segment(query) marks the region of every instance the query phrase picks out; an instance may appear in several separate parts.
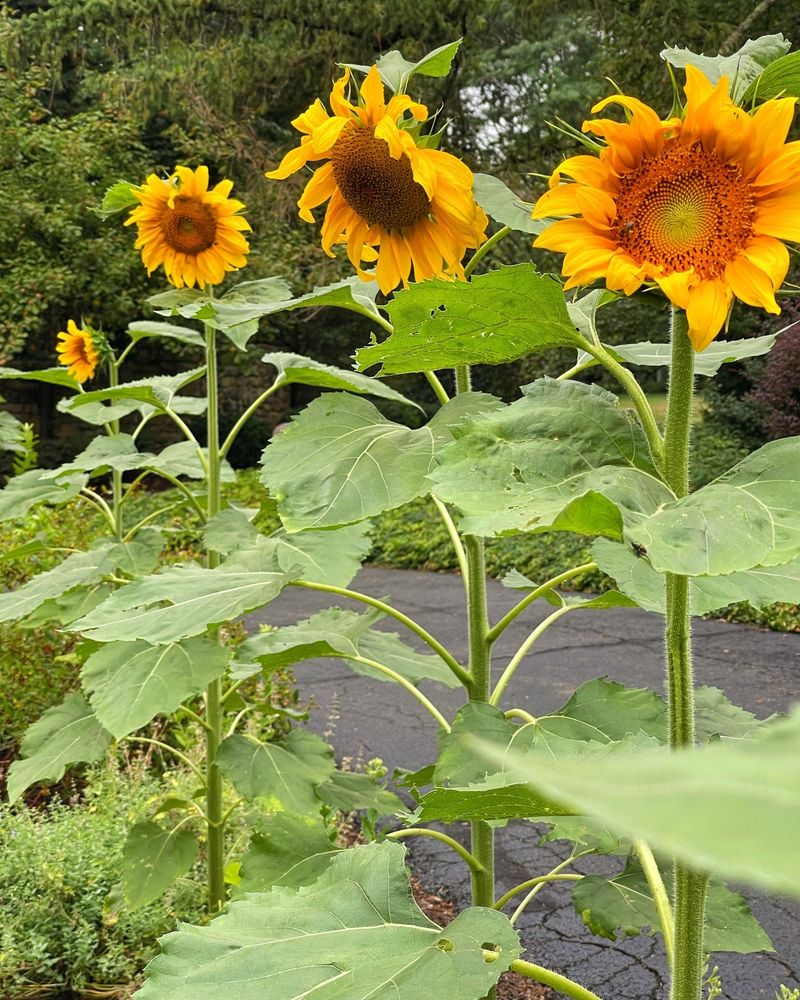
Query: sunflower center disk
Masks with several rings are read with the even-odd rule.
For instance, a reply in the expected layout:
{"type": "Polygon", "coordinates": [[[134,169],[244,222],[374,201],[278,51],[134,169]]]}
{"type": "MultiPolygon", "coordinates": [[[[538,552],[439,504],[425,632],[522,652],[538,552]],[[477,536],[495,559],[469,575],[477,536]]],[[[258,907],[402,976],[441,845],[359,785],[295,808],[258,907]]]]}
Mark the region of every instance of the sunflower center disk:
{"type": "Polygon", "coordinates": [[[175,251],[192,256],[197,255],[206,250],[213,244],[216,236],[216,221],[210,209],[205,205],[192,198],[185,196],[177,196],[174,202],[174,208],[165,207],[161,219],[162,234],[165,242],[175,251]]]}
{"type": "Polygon", "coordinates": [[[411,227],[430,213],[430,202],[424,188],[414,180],[411,164],[405,154],[397,160],[390,155],[388,144],[374,135],[374,129],[354,126],[345,130],[334,145],[331,154],[334,176],[339,190],[352,209],[371,226],[378,225],[387,230],[411,227]]]}
{"type": "Polygon", "coordinates": [[[669,145],[658,158],[645,159],[638,169],[622,177],[620,194],[617,198],[617,215],[614,221],[618,242],[639,264],[648,263],[662,266],[665,274],[693,269],[703,279],[719,277],[727,264],[746,244],[751,235],[755,204],[752,192],[737,165],[724,162],[705,151],[699,143],[692,146],[669,145]]]}

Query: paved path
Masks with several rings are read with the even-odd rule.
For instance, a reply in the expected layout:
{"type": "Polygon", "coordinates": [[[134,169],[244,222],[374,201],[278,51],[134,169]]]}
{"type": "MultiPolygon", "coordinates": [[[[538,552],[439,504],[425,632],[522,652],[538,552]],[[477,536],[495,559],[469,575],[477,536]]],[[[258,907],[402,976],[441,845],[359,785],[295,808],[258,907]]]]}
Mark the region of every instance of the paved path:
{"type": "MultiPolygon", "coordinates": [[[[661,618],[635,608],[577,612],[559,621],[546,632],[509,687],[506,701],[539,715],[559,707],[581,682],[603,674],[622,683],[661,689],[663,680],[661,618]]],[[[296,670],[303,696],[315,699],[310,727],[330,738],[338,755],[365,760],[380,755],[389,767],[417,768],[436,759],[435,725],[425,711],[400,688],[355,675],[338,661],[326,660],[301,663],[296,670]]],[[[542,891],[519,924],[530,959],[569,975],[608,1000],[666,1000],[668,994],[660,943],[642,936],[615,943],[591,935],[574,912],[564,886],[542,891]]],[[[698,620],[695,626],[696,682],[718,686],[736,703],[763,717],[786,708],[800,697],[800,636],[768,632],[728,623],[698,620]]],[[[800,987],[800,905],[747,894],[754,910],[774,942],[776,954],[716,955],[725,987],[724,1000],[772,1000],[780,984],[800,987]]],[[[456,575],[366,568],[353,586],[378,598],[391,595],[393,605],[412,615],[460,658],[466,658],[462,583],[456,575]]],[[[537,831],[529,824],[515,822],[498,832],[498,889],[503,891],[531,876],[549,870],[565,856],[558,845],[538,845],[537,831]]],[[[430,889],[444,887],[459,906],[469,904],[463,864],[452,852],[429,839],[411,841],[415,871],[430,889]]],[[[323,594],[291,588],[250,621],[287,625],[335,602],[323,594]]],[[[495,678],[530,630],[551,609],[539,601],[509,627],[495,646],[493,660],[495,678]]],[[[489,598],[492,620],[497,620],[520,596],[490,581],[489,598]]],[[[423,688],[450,717],[464,700],[461,693],[424,683],[423,688]]],[[[607,859],[591,859],[583,871],[608,871],[607,859]]],[[[448,828],[466,843],[467,830],[448,828]]],[[[389,631],[402,631],[402,625],[381,623],[389,631]]]]}

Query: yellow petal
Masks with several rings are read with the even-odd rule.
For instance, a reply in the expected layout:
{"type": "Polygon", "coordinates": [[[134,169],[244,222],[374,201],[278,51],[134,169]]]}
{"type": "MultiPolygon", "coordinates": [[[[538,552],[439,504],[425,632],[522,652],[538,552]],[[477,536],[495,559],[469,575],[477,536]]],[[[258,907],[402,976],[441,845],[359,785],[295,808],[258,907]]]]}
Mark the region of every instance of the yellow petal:
{"type": "Polygon", "coordinates": [[[745,256],[755,265],[767,274],[770,279],[773,290],[777,290],[782,284],[788,271],[790,260],[788,251],[784,244],[778,240],[770,237],[758,237],[748,243],[744,251],[745,256]]]}
{"type": "Polygon", "coordinates": [[[703,280],[689,291],[687,310],[687,316],[689,327],[689,336],[696,350],[701,352],[714,340],[725,322],[732,302],[732,294],[725,282],[719,279],[703,280]]]}
{"type": "Polygon", "coordinates": [[[307,185],[298,203],[300,217],[305,221],[313,223],[314,219],[311,209],[315,208],[331,197],[336,189],[336,182],[333,173],[333,164],[329,161],[316,170],[307,185]]]}
{"type": "Polygon", "coordinates": [[[346,99],[345,94],[350,78],[350,70],[346,66],[343,75],[333,85],[330,97],[330,106],[336,116],[347,117],[353,115],[356,110],[349,100],[346,99]]]}
{"type": "Polygon", "coordinates": [[[736,297],[749,305],[764,308],[768,313],[779,314],[780,308],[775,300],[772,282],[766,273],[744,255],[740,254],[726,265],[725,274],[725,280],[736,297]]]}
{"type": "Polygon", "coordinates": [[[656,275],[655,280],[668,299],[676,307],[685,310],[688,305],[689,292],[691,285],[698,283],[693,269],[692,269],[687,271],[677,272],[667,275],[656,275]]]}
{"type": "Polygon", "coordinates": [[[386,108],[384,100],[384,86],[377,67],[373,65],[369,71],[360,89],[365,106],[361,115],[363,121],[369,125],[376,125],[386,113],[386,108]]]}

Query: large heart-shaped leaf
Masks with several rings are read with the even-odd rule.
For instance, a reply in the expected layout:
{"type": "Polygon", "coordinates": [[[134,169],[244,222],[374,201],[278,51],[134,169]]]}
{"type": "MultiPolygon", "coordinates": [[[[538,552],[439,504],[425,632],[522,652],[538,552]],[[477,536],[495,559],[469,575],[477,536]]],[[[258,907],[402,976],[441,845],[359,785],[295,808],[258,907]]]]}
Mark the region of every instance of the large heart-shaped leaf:
{"type": "Polygon", "coordinates": [[[102,727],[84,698],[78,692],[67,695],[62,704],[50,709],[26,730],[20,749],[22,757],[11,764],[8,777],[8,795],[11,802],[16,801],[25,789],[37,781],[59,781],[70,764],[81,762],[92,763],[102,758],[111,742],[111,735],[102,727]]]}
{"type": "Polygon", "coordinates": [[[155,646],[141,640],[134,642],[112,642],[92,654],[84,663],[81,673],[82,682],[97,717],[117,740],[145,725],[157,715],[173,712],[188,697],[199,694],[209,683],[223,674],[231,656],[231,650],[205,638],[198,637],[177,643],[155,646]]]}
{"type": "Polygon", "coordinates": [[[322,803],[316,792],[317,786],[327,780],[334,771],[333,751],[322,739],[310,732],[295,728],[282,743],[263,743],[253,738],[235,734],[223,741],[218,752],[217,760],[221,769],[245,798],[269,798],[272,807],[300,815],[317,814],[322,803]]]}
{"type": "Polygon", "coordinates": [[[228,912],[204,928],[187,926],[162,940],[163,954],[148,967],[148,979],[136,1000],[215,1000],[234,993],[239,1000],[264,1000],[264,983],[269,983],[269,1000],[291,1000],[315,994],[330,1000],[391,996],[395,1000],[418,1000],[425,996],[462,1000],[476,1000],[486,995],[520,952],[518,936],[505,916],[491,909],[476,908],[464,911],[444,930],[427,919],[413,900],[405,867],[405,850],[398,844],[382,843],[351,849],[335,856],[326,872],[314,884],[297,889],[277,887],[267,894],[254,893],[230,906],[228,912]],[[488,944],[498,959],[487,962],[483,951],[488,944]]]}
{"type": "Polygon", "coordinates": [[[452,439],[450,428],[469,413],[500,405],[493,397],[477,393],[457,397],[441,408],[426,426],[414,430],[386,419],[368,400],[346,392],[319,396],[272,441],[264,452],[262,480],[278,503],[280,517],[288,531],[339,526],[356,522],[401,505],[431,490],[426,477],[433,467],[435,453],[452,439]]]}
{"type": "Polygon", "coordinates": [[[379,363],[382,375],[411,373],[472,364],[503,364],[548,347],[580,347],[584,342],[569,316],[560,284],[550,276],[538,274],[532,264],[520,264],[501,268],[472,278],[470,282],[454,282],[436,278],[417,283],[397,293],[387,307],[395,331],[385,340],[357,350],[356,360],[360,371],[379,363]]]}
{"type": "Polygon", "coordinates": [[[377,630],[372,627],[385,616],[380,611],[371,610],[361,614],[337,608],[330,608],[292,626],[287,626],[249,638],[237,651],[234,673],[240,677],[254,672],[256,662],[267,671],[278,670],[313,657],[330,657],[343,658],[349,667],[357,673],[385,681],[391,680],[386,674],[354,659],[360,657],[378,662],[416,684],[425,679],[433,680],[451,687],[458,687],[460,682],[438,656],[418,652],[401,640],[397,634],[377,630]]]}
{"type": "Polygon", "coordinates": [[[479,534],[496,534],[504,531],[554,528],[621,537],[624,520],[635,522],[674,497],[657,476],[642,429],[631,414],[620,407],[618,398],[598,387],[543,378],[523,388],[524,396],[509,406],[470,418],[454,431],[457,441],[442,452],[431,478],[437,496],[456,505],[462,513],[462,530],[479,534]]]}

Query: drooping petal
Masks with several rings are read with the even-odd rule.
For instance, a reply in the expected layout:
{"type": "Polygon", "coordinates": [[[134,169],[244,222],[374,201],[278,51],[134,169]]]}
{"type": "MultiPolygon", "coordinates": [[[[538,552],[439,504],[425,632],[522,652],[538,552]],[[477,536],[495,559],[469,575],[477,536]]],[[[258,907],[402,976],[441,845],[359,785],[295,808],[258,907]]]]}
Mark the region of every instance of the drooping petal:
{"type": "Polygon", "coordinates": [[[687,310],[687,316],[689,328],[689,336],[696,350],[701,352],[716,338],[727,318],[732,300],[732,294],[725,282],[719,279],[702,281],[689,291],[687,310]]]}

